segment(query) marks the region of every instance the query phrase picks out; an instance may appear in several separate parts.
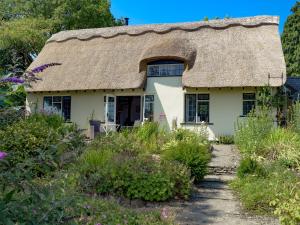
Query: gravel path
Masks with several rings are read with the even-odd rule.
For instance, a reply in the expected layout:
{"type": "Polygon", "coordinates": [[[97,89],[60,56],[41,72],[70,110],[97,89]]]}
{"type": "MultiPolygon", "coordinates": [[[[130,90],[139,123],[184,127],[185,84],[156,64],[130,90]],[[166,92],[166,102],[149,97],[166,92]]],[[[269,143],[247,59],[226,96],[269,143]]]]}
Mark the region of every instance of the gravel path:
{"type": "Polygon", "coordinates": [[[228,145],[215,145],[212,152],[213,156],[210,165],[209,163],[211,175],[206,176],[203,182],[199,185],[195,186],[191,200],[181,203],[180,206],[175,207],[177,212],[176,220],[179,224],[190,225],[209,225],[263,225],[277,225],[278,221],[272,218],[260,216],[250,215],[243,211],[240,203],[233,194],[228,185],[228,181],[234,179],[236,166],[238,165],[239,157],[238,153],[234,148],[234,146],[228,145]]]}

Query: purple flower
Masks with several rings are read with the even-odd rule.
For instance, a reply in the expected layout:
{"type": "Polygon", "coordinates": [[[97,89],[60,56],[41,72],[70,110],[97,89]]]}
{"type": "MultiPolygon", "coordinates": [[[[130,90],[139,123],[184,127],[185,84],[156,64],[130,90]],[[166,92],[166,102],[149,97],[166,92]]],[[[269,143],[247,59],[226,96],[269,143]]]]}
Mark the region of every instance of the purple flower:
{"type": "Polygon", "coordinates": [[[10,77],[2,79],[1,78],[0,82],[9,83],[21,84],[25,82],[24,80],[18,77],[10,77]]]}
{"type": "Polygon", "coordinates": [[[4,159],[8,154],[5,152],[1,152],[0,150],[0,160],[4,159]]]}
{"type": "Polygon", "coordinates": [[[30,71],[33,73],[39,73],[43,72],[46,68],[54,66],[61,65],[61,63],[50,63],[48,64],[44,64],[35,68],[30,71]]]}

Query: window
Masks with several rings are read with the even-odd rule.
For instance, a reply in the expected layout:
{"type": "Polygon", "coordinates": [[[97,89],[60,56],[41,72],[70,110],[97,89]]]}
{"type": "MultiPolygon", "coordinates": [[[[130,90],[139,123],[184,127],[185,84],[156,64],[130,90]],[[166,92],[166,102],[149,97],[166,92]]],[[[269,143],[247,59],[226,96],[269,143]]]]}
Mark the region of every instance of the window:
{"type": "Polygon", "coordinates": [[[46,112],[55,113],[63,116],[66,121],[70,121],[71,105],[71,96],[45,96],[44,99],[43,108],[46,112]]]}
{"type": "Polygon", "coordinates": [[[209,122],[209,94],[186,94],[185,97],[185,122],[209,122]]]}
{"type": "Polygon", "coordinates": [[[154,95],[145,95],[145,99],[144,112],[144,119],[147,119],[149,121],[153,121],[154,117],[154,95]]]}
{"type": "Polygon", "coordinates": [[[248,116],[246,115],[252,111],[252,109],[256,108],[255,107],[255,104],[256,100],[255,93],[243,93],[243,116],[248,116]]]}
{"type": "Polygon", "coordinates": [[[147,75],[151,77],[155,77],[172,76],[182,76],[184,69],[184,63],[183,63],[180,61],[165,61],[159,60],[161,61],[156,61],[148,64],[147,75]]]}

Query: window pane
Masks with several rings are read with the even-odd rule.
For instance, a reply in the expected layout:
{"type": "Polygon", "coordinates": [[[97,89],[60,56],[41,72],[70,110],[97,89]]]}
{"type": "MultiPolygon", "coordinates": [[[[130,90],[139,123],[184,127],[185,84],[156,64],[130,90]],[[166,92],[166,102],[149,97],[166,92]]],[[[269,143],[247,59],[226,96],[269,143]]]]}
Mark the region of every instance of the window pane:
{"type": "Polygon", "coordinates": [[[186,94],[185,97],[185,113],[186,119],[185,117],[186,122],[196,122],[196,95],[194,94],[186,94]]]}
{"type": "Polygon", "coordinates": [[[70,118],[71,110],[71,97],[69,96],[64,96],[63,99],[63,108],[62,110],[63,116],[65,120],[66,121],[70,121],[71,117],[70,118]]]}
{"type": "Polygon", "coordinates": [[[145,112],[144,117],[150,121],[153,121],[154,109],[153,111],[154,106],[153,108],[154,103],[152,102],[145,102],[145,112]]]}
{"type": "Polygon", "coordinates": [[[45,96],[44,99],[43,107],[44,111],[50,112],[52,107],[52,97],[50,96],[45,96]]]}
{"type": "Polygon", "coordinates": [[[179,63],[175,64],[162,64],[152,65],[148,65],[148,76],[180,76],[183,74],[184,68],[184,64],[182,63],[179,63]]]}
{"type": "Polygon", "coordinates": [[[243,100],[255,100],[255,93],[243,93],[243,100]]]}
{"type": "Polygon", "coordinates": [[[53,102],[61,102],[62,101],[62,97],[60,96],[53,96],[53,102]]]}
{"type": "Polygon", "coordinates": [[[198,100],[209,100],[209,94],[198,94],[198,100]]]}
{"type": "Polygon", "coordinates": [[[251,112],[253,108],[254,110],[255,106],[255,101],[243,101],[243,115],[245,115],[245,116],[251,112]]]}
{"type": "Polygon", "coordinates": [[[115,122],[115,98],[113,97],[108,97],[108,104],[107,102],[108,106],[107,117],[108,122],[115,122]]]}
{"type": "Polygon", "coordinates": [[[148,68],[148,76],[158,76],[159,74],[159,66],[153,65],[149,65],[148,68]]]}
{"type": "Polygon", "coordinates": [[[145,97],[145,101],[148,102],[153,102],[154,100],[154,95],[146,95],[145,97]]]}
{"type": "Polygon", "coordinates": [[[62,106],[61,105],[63,104],[59,103],[53,103],[53,106],[51,111],[53,111],[51,112],[57,114],[62,115],[62,106]]]}
{"type": "Polygon", "coordinates": [[[199,101],[198,104],[197,121],[198,122],[209,122],[209,102],[199,101]]]}

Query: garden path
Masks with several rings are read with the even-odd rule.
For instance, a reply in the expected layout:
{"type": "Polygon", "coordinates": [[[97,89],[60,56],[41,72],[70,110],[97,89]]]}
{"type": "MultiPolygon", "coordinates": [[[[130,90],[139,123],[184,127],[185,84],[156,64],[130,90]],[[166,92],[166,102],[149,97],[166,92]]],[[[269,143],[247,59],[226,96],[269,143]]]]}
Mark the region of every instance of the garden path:
{"type": "Polygon", "coordinates": [[[227,183],[235,177],[235,170],[239,160],[239,156],[233,145],[214,145],[212,153],[213,155],[212,159],[209,165],[210,169],[210,175],[207,175],[202,183],[195,186],[191,200],[180,203],[180,206],[173,206],[177,212],[176,222],[183,225],[237,225],[277,225],[278,221],[272,218],[262,216],[252,215],[242,210],[241,203],[233,194],[227,183]]]}

